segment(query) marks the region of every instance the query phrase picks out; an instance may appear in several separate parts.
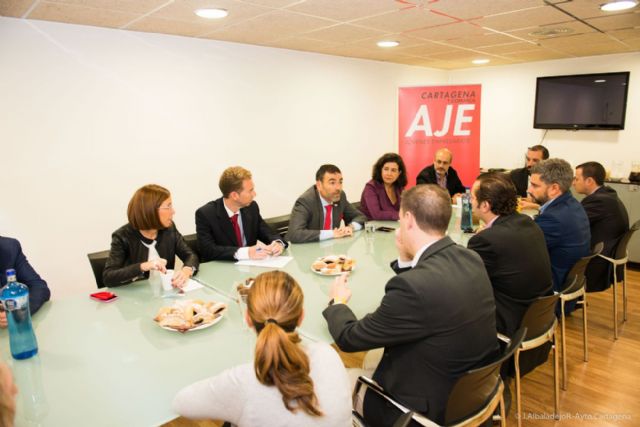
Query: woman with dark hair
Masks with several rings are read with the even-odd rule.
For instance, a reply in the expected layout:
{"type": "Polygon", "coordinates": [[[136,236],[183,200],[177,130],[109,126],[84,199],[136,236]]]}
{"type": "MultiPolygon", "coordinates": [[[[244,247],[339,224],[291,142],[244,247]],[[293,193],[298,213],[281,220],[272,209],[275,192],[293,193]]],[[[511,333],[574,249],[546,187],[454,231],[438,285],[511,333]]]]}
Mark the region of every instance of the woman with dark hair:
{"type": "Polygon", "coordinates": [[[194,419],[221,419],[241,427],[253,427],[275,425],[283,427],[311,426],[344,427],[351,426],[351,400],[349,394],[349,380],[344,367],[336,351],[325,343],[310,343],[302,344],[296,330],[303,320],[303,293],[297,282],[287,273],[280,271],[272,271],[258,275],[248,294],[247,303],[246,321],[257,333],[254,361],[227,370],[214,377],[197,382],[181,390],[174,399],[173,406],[175,411],[183,416],[194,419]]]}
{"type": "Polygon", "coordinates": [[[103,281],[106,286],[118,286],[149,277],[151,272],[166,273],[167,269],[173,269],[176,255],[182,260],[184,265],[182,269],[174,272],[171,284],[175,287],[183,287],[195,272],[199,264],[197,255],[187,244],[176,228],[172,220],[174,213],[170,191],[160,186],[152,184],[141,187],[135,192],[129,203],[127,213],[129,223],[121,227],[112,234],[112,241],[109,256],[103,272],[103,281]]]}
{"type": "Polygon", "coordinates": [[[380,157],[373,167],[372,174],[372,179],[366,184],[361,197],[361,205],[360,210],[371,220],[398,220],[400,203],[400,196],[404,188],[407,184],[406,169],[401,156],[395,153],[387,153],[380,157]]]}

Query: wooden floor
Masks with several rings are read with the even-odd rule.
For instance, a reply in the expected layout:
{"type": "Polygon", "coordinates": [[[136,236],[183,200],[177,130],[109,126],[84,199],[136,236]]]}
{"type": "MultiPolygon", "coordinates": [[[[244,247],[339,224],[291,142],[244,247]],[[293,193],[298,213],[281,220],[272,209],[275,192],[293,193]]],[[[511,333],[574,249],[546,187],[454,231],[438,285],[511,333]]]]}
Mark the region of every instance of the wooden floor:
{"type": "MultiPolygon", "coordinates": [[[[568,387],[567,391],[560,390],[560,420],[553,420],[553,374],[552,359],[522,379],[523,426],[601,427],[614,426],[640,426],[640,270],[628,270],[628,320],[622,324],[622,288],[618,288],[619,318],[619,340],[613,341],[612,291],[588,294],[588,336],[589,362],[583,362],[582,313],[580,309],[567,319],[567,351],[568,387]]],[[[179,418],[164,425],[170,427],[206,427],[221,426],[222,423],[211,421],[193,421],[179,418]]],[[[361,363],[364,353],[347,354],[340,353],[346,367],[355,367],[361,363]]],[[[517,425],[514,403],[507,421],[507,425],[517,425]]]]}

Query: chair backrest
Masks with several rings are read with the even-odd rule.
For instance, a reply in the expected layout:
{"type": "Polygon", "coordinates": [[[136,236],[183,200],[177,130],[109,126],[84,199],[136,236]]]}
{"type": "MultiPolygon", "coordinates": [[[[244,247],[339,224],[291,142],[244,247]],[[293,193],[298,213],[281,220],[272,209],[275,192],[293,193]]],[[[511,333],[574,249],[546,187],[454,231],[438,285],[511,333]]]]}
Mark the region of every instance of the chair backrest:
{"type": "Polygon", "coordinates": [[[284,242],[284,237],[288,231],[290,216],[290,214],[287,214],[276,217],[269,218],[265,219],[265,222],[281,235],[284,242]]]}
{"type": "Polygon", "coordinates": [[[584,286],[586,281],[585,272],[588,265],[591,260],[602,252],[604,246],[604,242],[599,242],[594,246],[590,255],[580,258],[574,265],[567,275],[564,284],[562,292],[564,294],[571,294],[584,286]]]}
{"type": "Polygon", "coordinates": [[[195,234],[183,235],[183,238],[186,244],[199,256],[197,241],[197,234],[193,233],[195,234]]]}
{"type": "Polygon", "coordinates": [[[640,227],[640,219],[633,224],[630,228],[620,239],[617,245],[615,253],[615,259],[624,259],[627,255],[627,250],[628,244],[630,240],[633,235],[640,227]]]}
{"type": "Polygon", "coordinates": [[[94,275],[97,287],[101,288],[105,287],[102,276],[103,272],[106,262],[109,257],[109,249],[104,251],[90,253],[87,255],[94,275]]]}
{"type": "Polygon", "coordinates": [[[525,339],[528,340],[538,337],[547,332],[556,319],[555,311],[555,307],[560,296],[559,294],[552,294],[554,295],[540,297],[535,300],[529,307],[525,313],[520,325],[521,328],[527,328],[527,333],[525,339]]]}
{"type": "Polygon", "coordinates": [[[523,341],[527,330],[526,328],[520,328],[513,336],[510,343],[502,355],[492,362],[482,367],[467,371],[455,383],[449,395],[445,416],[445,425],[452,425],[469,418],[482,410],[491,400],[495,395],[499,387],[500,377],[500,369],[503,363],[510,358],[523,341]]]}

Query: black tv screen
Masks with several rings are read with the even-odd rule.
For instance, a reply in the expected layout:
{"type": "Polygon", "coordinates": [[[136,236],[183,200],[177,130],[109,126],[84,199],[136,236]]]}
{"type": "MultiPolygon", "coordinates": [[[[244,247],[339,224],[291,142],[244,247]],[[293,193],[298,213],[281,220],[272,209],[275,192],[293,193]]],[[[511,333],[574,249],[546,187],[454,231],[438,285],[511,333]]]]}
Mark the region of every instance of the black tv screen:
{"type": "Polygon", "coordinates": [[[542,77],[537,78],[536,94],[534,118],[534,128],[541,129],[569,129],[573,130],[584,129],[615,130],[624,129],[629,76],[630,72],[617,72],[613,73],[542,77]]]}

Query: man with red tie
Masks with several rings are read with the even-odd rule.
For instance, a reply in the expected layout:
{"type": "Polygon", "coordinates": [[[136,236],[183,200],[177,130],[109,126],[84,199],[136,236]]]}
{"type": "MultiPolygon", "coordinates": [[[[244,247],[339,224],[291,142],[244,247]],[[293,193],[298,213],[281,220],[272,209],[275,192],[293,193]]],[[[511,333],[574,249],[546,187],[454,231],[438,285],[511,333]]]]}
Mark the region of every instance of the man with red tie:
{"type": "Polygon", "coordinates": [[[342,190],[343,180],[340,169],[336,165],[326,164],[320,167],[316,174],[316,184],[310,188],[297,199],[291,212],[287,239],[294,243],[301,243],[352,236],[353,232],[361,229],[366,220],[365,216],[348,202],[346,195],[342,190]],[[340,224],[344,219],[344,225],[340,224]]]}
{"type": "Polygon", "coordinates": [[[210,202],[198,209],[195,214],[197,238],[199,255],[202,262],[213,260],[229,260],[262,259],[268,256],[279,256],[286,246],[280,235],[269,226],[262,218],[257,204],[254,200],[256,194],[251,172],[240,166],[227,168],[222,174],[218,183],[223,196],[216,200],[210,202]]]}

